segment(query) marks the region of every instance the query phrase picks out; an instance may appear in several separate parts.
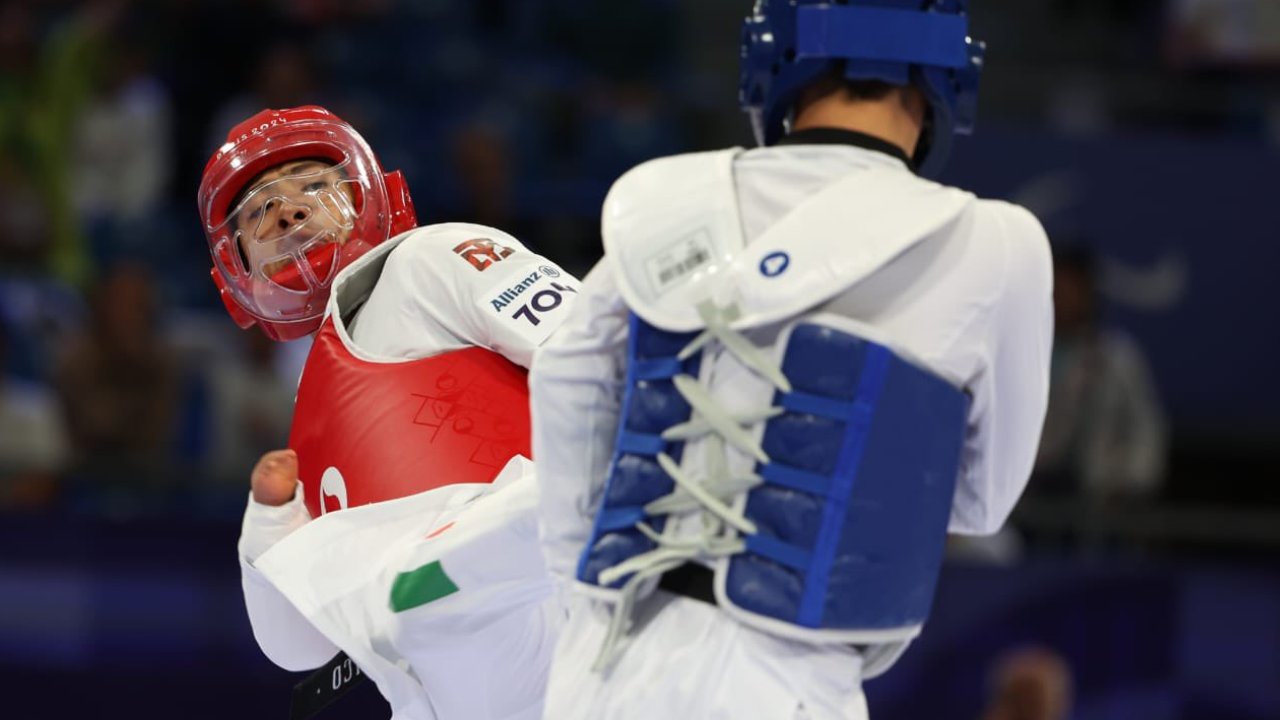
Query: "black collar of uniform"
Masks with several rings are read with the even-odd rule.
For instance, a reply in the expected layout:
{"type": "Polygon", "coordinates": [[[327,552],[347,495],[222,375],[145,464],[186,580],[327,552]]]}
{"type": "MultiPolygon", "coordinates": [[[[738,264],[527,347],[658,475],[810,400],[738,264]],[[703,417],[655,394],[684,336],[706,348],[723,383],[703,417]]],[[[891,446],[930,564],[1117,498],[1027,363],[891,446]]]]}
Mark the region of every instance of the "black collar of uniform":
{"type": "Polygon", "coordinates": [[[877,137],[857,131],[841,128],[818,127],[795,131],[781,138],[776,144],[777,146],[790,145],[806,145],[827,144],[850,145],[884,153],[900,160],[909,168],[914,169],[914,165],[908,155],[898,146],[877,137]]]}

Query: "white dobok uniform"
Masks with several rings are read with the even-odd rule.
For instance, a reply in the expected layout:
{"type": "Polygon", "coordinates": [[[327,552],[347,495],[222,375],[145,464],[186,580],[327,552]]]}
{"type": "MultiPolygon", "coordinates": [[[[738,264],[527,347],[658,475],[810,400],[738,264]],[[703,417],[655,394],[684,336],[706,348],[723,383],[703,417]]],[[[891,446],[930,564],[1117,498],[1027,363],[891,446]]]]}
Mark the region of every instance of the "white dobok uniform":
{"type": "MultiPolygon", "coordinates": [[[[239,547],[245,600],[255,636],[263,652],[279,666],[293,671],[320,667],[341,649],[375,682],[392,707],[395,720],[539,718],[549,659],[559,621],[536,537],[536,491],[531,460],[516,455],[490,484],[447,485],[409,497],[369,504],[311,518],[299,490],[292,502],[278,508],[248,502],[239,547]],[[457,592],[408,611],[393,612],[388,599],[396,576],[438,561],[457,592]]],[[[489,348],[526,369],[536,348],[566,318],[575,293],[565,291],[563,301],[513,318],[516,295],[539,292],[554,283],[576,289],[577,281],[506,234],[487,227],[456,223],[417,228],[378,246],[342,272],[335,282],[327,312],[342,319],[336,326],[343,345],[358,359],[378,364],[403,362],[469,347],[489,348]],[[470,259],[459,249],[474,237],[494,240],[501,252],[470,259]]]]}
{"type": "MultiPolygon", "coordinates": [[[[958,480],[941,505],[937,533],[989,534],[999,530],[1025,486],[1032,467],[1046,406],[1052,330],[1050,253],[1044,231],[1029,211],[1007,203],[987,200],[919,178],[899,159],[850,133],[845,144],[793,144],[664,158],[641,166],[617,181],[605,205],[603,227],[606,256],[584,279],[581,301],[557,334],[540,349],[530,377],[542,536],[549,571],[568,591],[569,618],[555,650],[544,716],[550,720],[618,718],[778,719],[867,717],[860,682],[888,669],[919,627],[900,635],[834,634],[830,642],[815,642],[813,634],[727,606],[724,576],[716,572],[716,604],[655,589],[655,578],[639,587],[623,639],[610,636],[610,623],[621,604],[617,595],[581,580],[579,562],[592,536],[619,435],[620,408],[629,407],[628,338],[637,319],[660,331],[693,334],[709,329],[708,308],[722,327],[701,347],[702,359],[691,372],[704,393],[758,441],[764,421],[750,412],[766,403],[776,387],[721,338],[733,334],[773,359],[796,321],[811,320],[884,344],[963,391],[970,403],[957,416],[958,480]],[[604,646],[617,652],[601,669],[592,669],[604,646]]],[[[737,476],[750,471],[754,460],[736,444],[714,437],[710,422],[689,431],[679,468],[696,478],[715,452],[737,476]]],[[[689,502],[666,517],[663,551],[680,555],[689,544],[708,546],[707,527],[738,537],[704,505],[689,502]]],[[[725,553],[705,552],[694,560],[715,570],[725,553]]],[[[724,503],[741,517],[745,503],[741,491],[724,503]]]]}

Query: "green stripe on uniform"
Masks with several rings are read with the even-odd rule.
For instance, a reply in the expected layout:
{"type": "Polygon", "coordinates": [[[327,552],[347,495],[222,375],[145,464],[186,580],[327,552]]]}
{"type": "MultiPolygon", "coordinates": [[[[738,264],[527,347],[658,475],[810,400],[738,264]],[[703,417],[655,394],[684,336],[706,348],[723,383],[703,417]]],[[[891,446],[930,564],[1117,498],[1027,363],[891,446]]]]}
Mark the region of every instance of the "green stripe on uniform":
{"type": "Polygon", "coordinates": [[[457,592],[458,588],[445,572],[438,560],[412,571],[398,574],[393,584],[390,596],[390,605],[393,612],[400,613],[424,605],[457,592]]]}

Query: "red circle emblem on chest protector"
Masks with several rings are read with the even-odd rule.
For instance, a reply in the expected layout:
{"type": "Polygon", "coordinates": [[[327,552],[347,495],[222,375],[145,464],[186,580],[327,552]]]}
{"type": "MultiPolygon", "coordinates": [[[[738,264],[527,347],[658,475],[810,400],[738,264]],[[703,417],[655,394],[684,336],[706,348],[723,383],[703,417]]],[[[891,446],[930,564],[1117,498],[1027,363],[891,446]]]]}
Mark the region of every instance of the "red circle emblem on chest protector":
{"type": "Polygon", "coordinates": [[[404,497],[447,485],[491,482],[504,465],[516,454],[531,458],[527,371],[498,354],[482,348],[470,348],[413,361],[377,364],[354,357],[341,341],[330,317],[316,336],[301,378],[289,444],[297,453],[306,506],[314,518],[337,509],[404,497]]]}

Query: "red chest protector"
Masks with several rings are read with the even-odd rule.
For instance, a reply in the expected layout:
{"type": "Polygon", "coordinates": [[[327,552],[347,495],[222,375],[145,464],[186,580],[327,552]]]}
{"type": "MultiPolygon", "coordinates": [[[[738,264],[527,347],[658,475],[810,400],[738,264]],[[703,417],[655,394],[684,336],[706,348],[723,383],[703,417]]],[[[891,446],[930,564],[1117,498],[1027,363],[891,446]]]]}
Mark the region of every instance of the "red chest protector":
{"type": "Polygon", "coordinates": [[[469,348],[410,362],[374,363],[358,359],[344,346],[330,317],[317,333],[299,385],[289,445],[297,453],[306,506],[313,517],[339,509],[404,497],[446,485],[491,482],[508,460],[518,454],[531,458],[527,371],[486,348],[469,348]]]}

